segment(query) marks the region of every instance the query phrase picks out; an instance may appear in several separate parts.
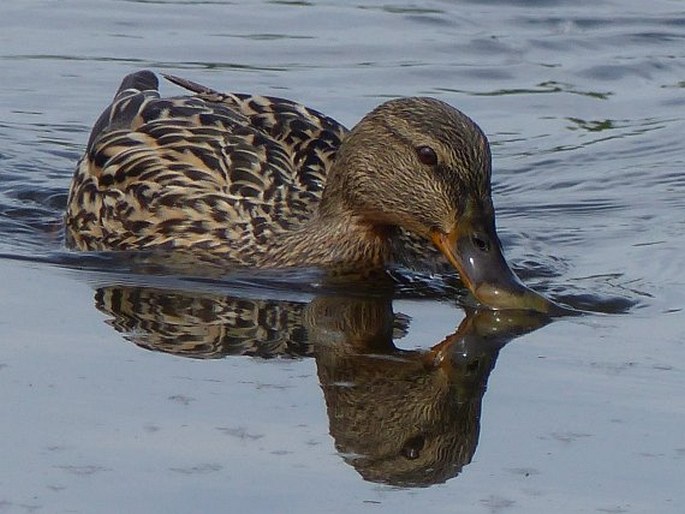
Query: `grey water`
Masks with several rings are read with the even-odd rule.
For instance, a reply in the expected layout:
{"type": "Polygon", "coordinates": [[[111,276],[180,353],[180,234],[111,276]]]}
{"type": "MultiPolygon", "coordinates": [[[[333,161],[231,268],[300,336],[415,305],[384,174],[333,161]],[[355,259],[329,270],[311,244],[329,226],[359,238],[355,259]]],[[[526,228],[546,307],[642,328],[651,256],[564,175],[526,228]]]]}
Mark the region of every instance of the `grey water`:
{"type": "MultiPolygon", "coordinates": [[[[335,2],[319,1],[30,0],[0,3],[0,462],[0,512],[266,512],[681,513],[685,502],[685,114],[685,2],[680,0],[516,1],[335,2]],[[62,217],[71,176],[93,123],[127,73],[143,68],[179,75],[221,90],[289,97],[351,125],[386,98],[424,94],[445,100],[474,118],[490,138],[493,152],[493,191],[499,232],[511,265],[528,285],[561,302],[588,313],[549,321],[521,314],[472,311],[450,280],[406,274],[398,287],[366,291],[321,289],[315,271],[202,277],[166,272],[129,256],[79,255],[63,248],[62,217]]],[[[163,84],[163,94],[179,94],[173,84],[163,84]]]]}

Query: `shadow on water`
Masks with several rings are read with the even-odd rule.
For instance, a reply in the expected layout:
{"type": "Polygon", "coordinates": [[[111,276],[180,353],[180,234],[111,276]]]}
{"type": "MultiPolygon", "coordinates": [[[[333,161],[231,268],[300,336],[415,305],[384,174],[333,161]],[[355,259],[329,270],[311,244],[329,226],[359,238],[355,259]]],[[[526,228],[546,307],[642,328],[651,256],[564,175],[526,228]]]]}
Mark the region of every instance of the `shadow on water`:
{"type": "Polygon", "coordinates": [[[406,333],[410,325],[407,317],[393,312],[391,297],[320,295],[308,303],[271,300],[255,300],[215,293],[193,293],[155,288],[117,285],[98,288],[95,295],[96,307],[109,317],[109,323],[128,340],[143,348],[189,358],[206,359],[235,355],[262,357],[314,357],[327,407],[330,431],[338,451],[346,463],[354,467],[365,480],[405,487],[421,487],[443,482],[455,476],[470,462],[478,443],[482,399],[500,349],[514,338],[548,324],[549,318],[524,312],[468,311],[457,330],[427,350],[403,350],[395,347],[395,341],[406,333]]]}

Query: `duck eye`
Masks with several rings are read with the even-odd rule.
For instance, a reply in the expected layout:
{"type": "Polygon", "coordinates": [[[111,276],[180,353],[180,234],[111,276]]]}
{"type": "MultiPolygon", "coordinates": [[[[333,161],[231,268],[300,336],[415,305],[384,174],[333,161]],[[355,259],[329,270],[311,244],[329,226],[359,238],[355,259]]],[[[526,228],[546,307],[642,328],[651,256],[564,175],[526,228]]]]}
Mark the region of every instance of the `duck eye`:
{"type": "Polygon", "coordinates": [[[490,243],[483,237],[475,233],[471,238],[473,244],[479,250],[483,252],[489,252],[490,248],[490,243]]]}
{"type": "Polygon", "coordinates": [[[421,146],[416,149],[418,158],[421,163],[426,165],[433,166],[437,164],[437,156],[435,151],[431,147],[427,146],[421,146]]]}

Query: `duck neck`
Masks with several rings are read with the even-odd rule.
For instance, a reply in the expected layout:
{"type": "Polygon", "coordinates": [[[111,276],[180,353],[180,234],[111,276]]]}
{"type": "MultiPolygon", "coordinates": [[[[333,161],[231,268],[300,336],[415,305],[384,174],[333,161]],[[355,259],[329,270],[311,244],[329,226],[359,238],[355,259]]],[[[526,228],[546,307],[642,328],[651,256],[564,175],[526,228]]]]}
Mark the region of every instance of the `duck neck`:
{"type": "Polygon", "coordinates": [[[275,235],[268,261],[268,266],[320,266],[352,271],[384,268],[390,258],[390,227],[372,225],[360,217],[341,210],[326,209],[317,213],[313,218],[296,229],[275,235]]]}

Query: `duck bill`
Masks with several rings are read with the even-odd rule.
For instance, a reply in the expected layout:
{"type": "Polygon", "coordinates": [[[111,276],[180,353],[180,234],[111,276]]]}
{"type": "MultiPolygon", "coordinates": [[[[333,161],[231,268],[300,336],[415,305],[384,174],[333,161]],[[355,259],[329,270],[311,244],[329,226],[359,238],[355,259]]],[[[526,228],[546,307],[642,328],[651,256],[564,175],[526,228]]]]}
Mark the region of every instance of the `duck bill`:
{"type": "Polygon", "coordinates": [[[496,233],[493,220],[472,219],[461,220],[448,234],[436,228],[431,233],[431,239],[435,245],[458,271],[462,280],[479,302],[495,310],[515,309],[528,310],[549,314],[556,312],[556,305],[524,285],[509,267],[502,253],[501,245],[496,233]]]}

